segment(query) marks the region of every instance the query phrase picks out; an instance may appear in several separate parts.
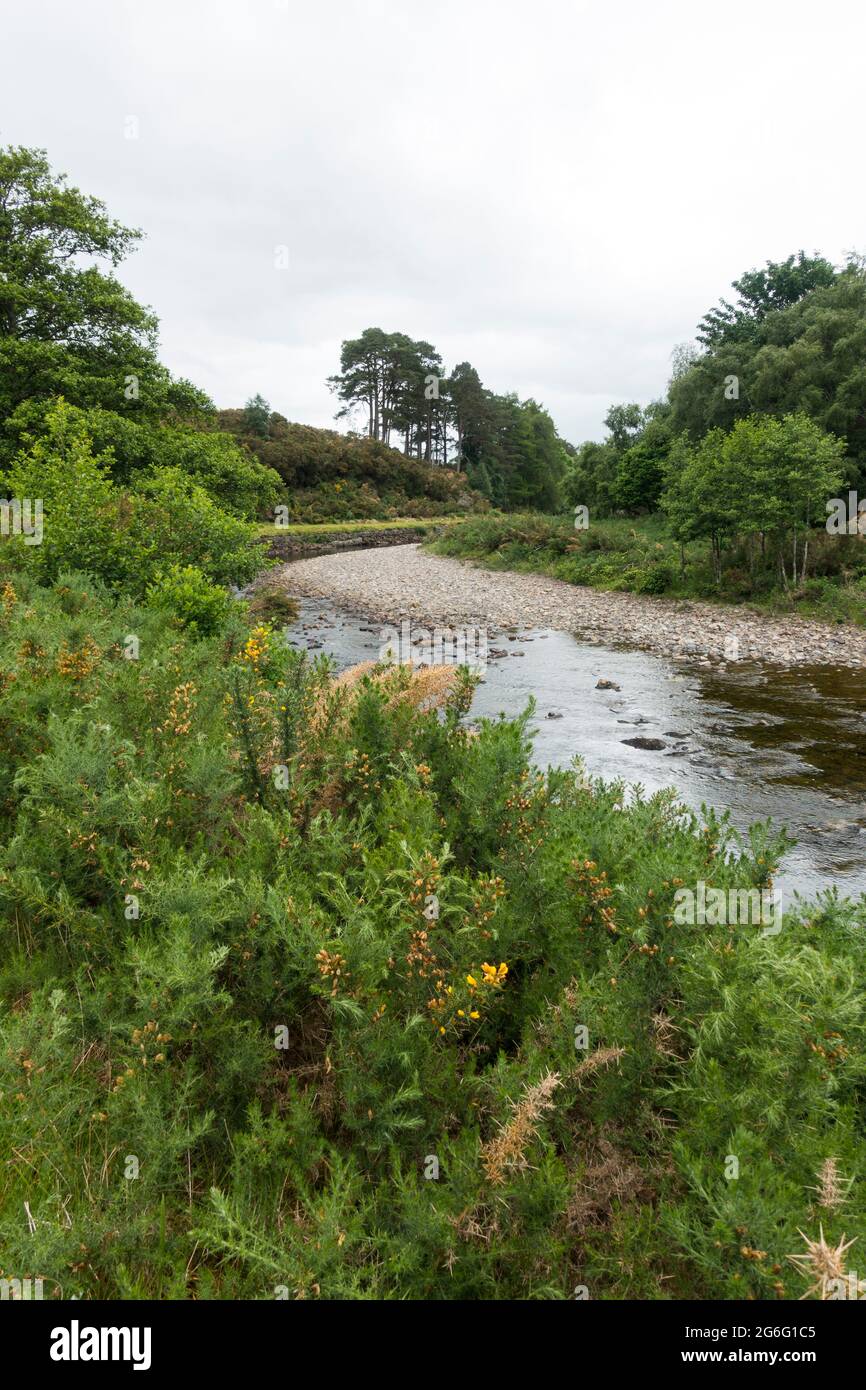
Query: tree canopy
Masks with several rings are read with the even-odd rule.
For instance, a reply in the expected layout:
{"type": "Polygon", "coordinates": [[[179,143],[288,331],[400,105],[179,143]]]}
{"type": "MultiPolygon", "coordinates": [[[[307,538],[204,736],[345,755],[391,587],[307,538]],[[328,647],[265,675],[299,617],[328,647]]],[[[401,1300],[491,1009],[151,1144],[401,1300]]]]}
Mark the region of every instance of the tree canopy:
{"type": "MultiPolygon", "coordinates": [[[[851,481],[866,481],[866,272],[856,257],[841,272],[828,275],[828,263],[819,258],[805,266],[791,265],[792,287],[767,291],[763,310],[733,321],[727,333],[720,329],[693,363],[672,381],[669,394],[673,432],[686,431],[694,441],[714,427],[730,429],[737,420],[754,413],[778,416],[802,411],[823,428],[845,439],[852,464],[851,481]]],[[[753,298],[759,304],[757,289],[753,298]]]]}
{"type": "Polygon", "coordinates": [[[815,289],[831,285],[837,276],[831,263],[821,256],[807,257],[802,250],[796,256],[791,255],[783,262],[776,263],[768,261],[765,268],[745,272],[731,287],[737,291],[737,304],[723,300],[703,318],[696,334],[698,341],[710,350],[726,342],[746,340],[754,336],[757,325],[770,313],[790,307],[815,289]]]}
{"type": "MultiPolygon", "coordinates": [[[[659,505],[664,477],[674,475],[686,456],[694,460],[722,449],[723,438],[742,422],[762,418],[779,421],[794,417],[811,421],[817,430],[797,435],[818,449],[821,435],[830,436],[840,480],[866,489],[866,267],[855,255],[838,271],[822,255],[800,252],[780,262],[768,261],[764,268],[747,271],[734,282],[735,302],[723,301],[703,317],[697,331],[698,344],[679,344],[673,352],[673,369],[666,399],[643,410],[637,403],[615,404],[606,414],[607,440],[585,444],[575,451],[565,484],[569,499],[601,514],[649,512],[659,505]],[[675,446],[681,435],[686,438],[682,448],[675,446]]],[[[705,517],[714,511],[707,498],[700,499],[705,517]]]]}
{"type": "Polygon", "coordinates": [[[546,410],[534,400],[520,401],[515,394],[498,395],[484,387],[476,369],[468,362],[460,363],[447,375],[440,353],[428,342],[370,327],[357,338],[342,343],[340,370],[328,382],[342,403],[337,418],[363,417],[368,437],[389,444],[400,442],[405,456],[466,471],[473,485],[502,507],[532,506],[552,510],[561,504],[560,482],[567,466],[567,450],[546,410]]]}
{"type": "Polygon", "coordinates": [[[126,414],[159,414],[171,408],[180,415],[198,414],[211,407],[206,395],[185,381],[174,381],[157,359],[157,318],[123,287],[111,271],[134,249],[143,234],[110,218],[103,202],[68,185],[65,176],[53,174],[44,151],[11,146],[0,150],[0,415],[9,415],[24,399],[62,394],[82,404],[98,405],[126,414]]]}
{"type": "MultiPolygon", "coordinates": [[[[808,529],[825,520],[825,501],[839,489],[844,473],[844,442],[829,435],[802,412],[778,418],[753,415],[738,421],[728,433],[719,428],[710,431],[693,447],[683,439],[672,453],[664,504],[673,534],[682,540],[710,537],[716,573],[720,578],[722,541],[738,535],[755,539],[769,537],[774,549],[783,586],[788,586],[787,559],[791,559],[791,578],[795,584],[805,576],[808,562],[808,529]]],[[[750,551],[753,563],[757,548],[750,551]]]]}

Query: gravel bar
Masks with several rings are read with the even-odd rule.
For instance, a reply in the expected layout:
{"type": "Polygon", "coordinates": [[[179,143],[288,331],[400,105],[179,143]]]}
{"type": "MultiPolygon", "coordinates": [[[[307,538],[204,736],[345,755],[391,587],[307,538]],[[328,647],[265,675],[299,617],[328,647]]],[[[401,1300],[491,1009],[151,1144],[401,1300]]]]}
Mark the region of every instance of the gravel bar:
{"type": "Polygon", "coordinates": [[[464,561],[427,553],[415,544],[311,557],[288,564],[270,573],[294,596],[326,598],[365,616],[392,625],[405,618],[422,625],[449,627],[469,626],[498,629],[545,628],[570,632],[586,641],[648,650],[663,656],[714,665],[743,659],[788,667],[808,665],[866,666],[866,630],[790,617],[778,619],[746,609],[581,587],[543,576],[482,569],[464,561]]]}

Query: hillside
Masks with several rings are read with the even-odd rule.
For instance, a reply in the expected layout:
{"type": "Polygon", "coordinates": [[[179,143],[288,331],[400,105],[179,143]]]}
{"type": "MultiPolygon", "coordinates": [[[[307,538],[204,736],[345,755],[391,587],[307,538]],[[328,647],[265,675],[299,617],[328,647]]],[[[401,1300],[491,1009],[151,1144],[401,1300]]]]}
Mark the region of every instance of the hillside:
{"type": "Polygon", "coordinates": [[[259,426],[260,432],[250,428],[248,412],[240,408],[218,411],[219,428],[235,436],[262,463],[273,469],[287,486],[290,516],[293,521],[325,521],[329,519],[388,519],[401,516],[425,517],[486,509],[486,500],[471,488],[465,476],[452,468],[432,465],[410,457],[374,438],[288,422],[280,413],[269,413],[259,426]]]}

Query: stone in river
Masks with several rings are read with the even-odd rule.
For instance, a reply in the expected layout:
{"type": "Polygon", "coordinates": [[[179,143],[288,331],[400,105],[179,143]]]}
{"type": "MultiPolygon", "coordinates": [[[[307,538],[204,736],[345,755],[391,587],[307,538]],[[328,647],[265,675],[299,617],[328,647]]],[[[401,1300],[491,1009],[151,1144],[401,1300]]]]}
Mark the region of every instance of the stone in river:
{"type": "Polygon", "coordinates": [[[621,740],[621,742],[630,746],[647,751],[657,751],[664,750],[667,746],[662,739],[639,736],[621,740]]]}

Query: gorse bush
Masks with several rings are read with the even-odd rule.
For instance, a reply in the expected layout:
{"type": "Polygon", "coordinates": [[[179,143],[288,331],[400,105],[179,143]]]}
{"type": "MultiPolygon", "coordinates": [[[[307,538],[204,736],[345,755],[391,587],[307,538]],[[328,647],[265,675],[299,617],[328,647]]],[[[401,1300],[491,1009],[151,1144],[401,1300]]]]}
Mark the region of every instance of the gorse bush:
{"type": "MultiPolygon", "coordinates": [[[[465,725],[472,679],[454,668],[359,668],[335,679],[325,660],[309,663],[239,604],[184,629],[80,572],[47,577],[7,546],[0,586],[0,776],[3,828],[0,862],[0,1243],[5,1271],[40,1276],[68,1297],[570,1298],[582,1286],[594,1297],[799,1298],[814,1281],[787,1258],[807,1250],[799,1231],[831,1243],[866,1235],[862,1196],[866,1020],[862,944],[864,912],[829,895],[788,915],[778,936],[750,927],[676,925],[674,901],[681,884],[766,889],[786,841],[763,826],[739,844],[723,819],[687,814],[669,792],[647,798],[572,772],[534,769],[524,719],[465,725]]],[[[199,581],[181,570],[163,585],[178,610],[199,581]]]]}
{"type": "Polygon", "coordinates": [[[423,517],[450,514],[488,506],[484,499],[470,487],[465,474],[410,457],[380,440],[289,422],[276,412],[269,415],[263,402],[263,418],[256,417],[253,427],[247,412],[239,410],[221,410],[217,416],[221,429],[240,440],[269,475],[281,478],[288,490],[286,498],[292,520],[300,522],[364,518],[381,519],[407,515],[423,517]]]}
{"type": "Polygon", "coordinates": [[[386,487],[378,491],[373,483],[349,480],[323,483],[314,488],[292,490],[289,496],[289,514],[292,522],[307,523],[347,520],[388,520],[407,516],[423,518],[460,514],[481,505],[481,499],[455,489],[453,494],[445,497],[418,495],[398,487],[386,487]]]}

